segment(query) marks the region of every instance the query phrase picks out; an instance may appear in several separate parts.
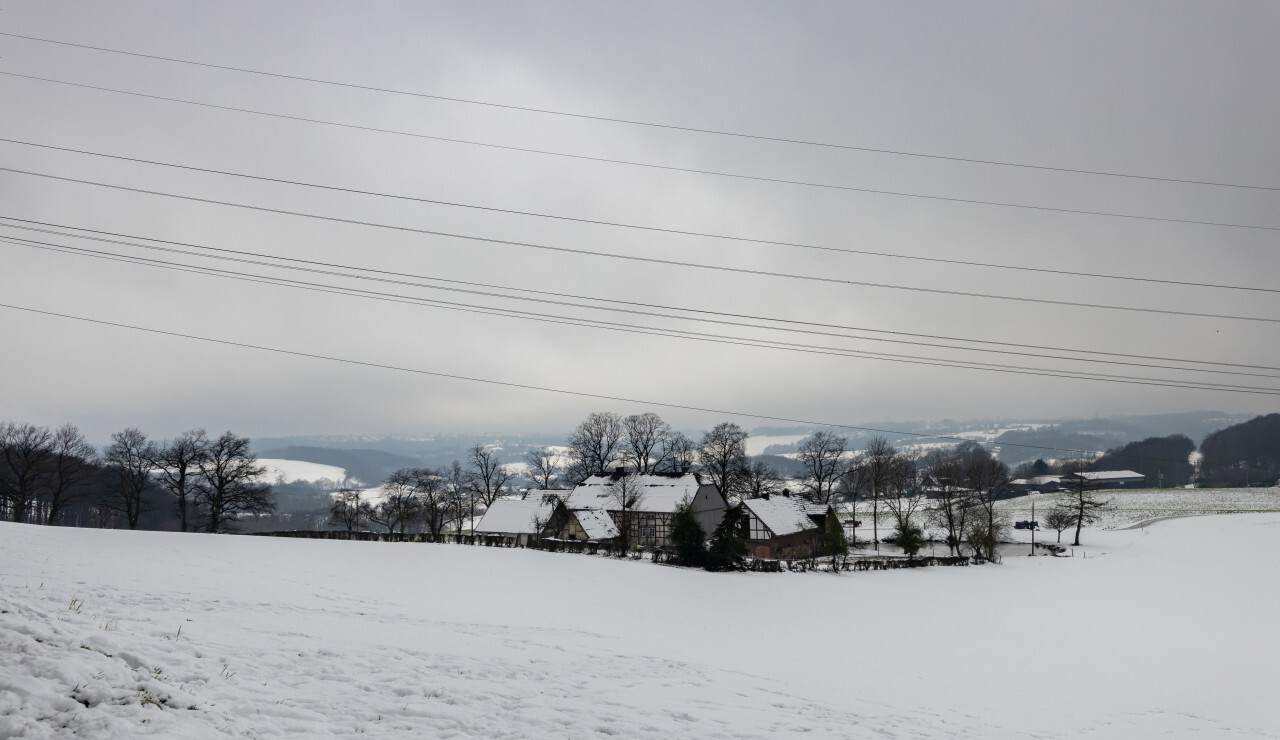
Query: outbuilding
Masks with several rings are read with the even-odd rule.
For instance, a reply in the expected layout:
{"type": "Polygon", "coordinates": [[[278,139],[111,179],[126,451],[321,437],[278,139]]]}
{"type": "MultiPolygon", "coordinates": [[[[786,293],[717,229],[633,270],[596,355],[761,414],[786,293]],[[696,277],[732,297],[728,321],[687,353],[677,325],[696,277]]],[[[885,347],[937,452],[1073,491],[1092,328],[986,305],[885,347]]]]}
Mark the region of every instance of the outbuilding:
{"type": "Polygon", "coordinates": [[[759,498],[743,500],[742,505],[746,518],[744,533],[748,550],[754,557],[762,559],[803,558],[816,554],[820,549],[827,516],[836,516],[830,506],[816,503],[785,491],[781,494],[765,495],[759,498]]]}

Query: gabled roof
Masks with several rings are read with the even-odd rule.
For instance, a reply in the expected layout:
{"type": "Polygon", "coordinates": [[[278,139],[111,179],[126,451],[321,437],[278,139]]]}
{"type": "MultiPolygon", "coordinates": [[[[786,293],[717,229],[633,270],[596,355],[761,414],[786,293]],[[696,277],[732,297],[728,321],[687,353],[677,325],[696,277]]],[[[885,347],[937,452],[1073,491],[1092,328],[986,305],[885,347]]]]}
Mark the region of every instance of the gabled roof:
{"type": "Polygon", "coordinates": [[[819,527],[812,517],[824,515],[828,507],[810,502],[797,497],[775,496],[767,498],[750,499],[743,501],[743,505],[753,514],[777,537],[814,529],[819,527]]]}
{"type": "MultiPolygon", "coordinates": [[[[632,510],[659,513],[671,513],[684,498],[695,499],[700,487],[705,484],[697,474],[690,473],[681,475],[633,475],[632,483],[643,492],[641,500],[632,510]]],[[[602,508],[608,510],[617,510],[621,508],[613,497],[610,488],[620,477],[615,475],[598,475],[589,477],[576,487],[569,499],[569,507],[602,508]]]]}
{"type": "Polygon", "coordinates": [[[545,522],[552,512],[552,505],[543,503],[540,495],[530,494],[526,499],[497,499],[487,510],[474,531],[478,533],[537,534],[533,526],[534,516],[545,522]]]}
{"type": "Polygon", "coordinates": [[[1054,475],[1041,475],[1026,480],[1027,485],[1033,485],[1037,486],[1052,483],[1060,483],[1062,476],[1054,475]]]}
{"type": "Polygon", "coordinates": [[[620,532],[607,512],[599,508],[584,508],[572,510],[574,514],[589,540],[600,540],[611,539],[619,536],[620,532]]]}
{"type": "Polygon", "coordinates": [[[1117,471],[1101,471],[1081,472],[1070,474],[1091,481],[1121,480],[1136,479],[1145,479],[1145,475],[1133,471],[1125,470],[1117,471]]]}

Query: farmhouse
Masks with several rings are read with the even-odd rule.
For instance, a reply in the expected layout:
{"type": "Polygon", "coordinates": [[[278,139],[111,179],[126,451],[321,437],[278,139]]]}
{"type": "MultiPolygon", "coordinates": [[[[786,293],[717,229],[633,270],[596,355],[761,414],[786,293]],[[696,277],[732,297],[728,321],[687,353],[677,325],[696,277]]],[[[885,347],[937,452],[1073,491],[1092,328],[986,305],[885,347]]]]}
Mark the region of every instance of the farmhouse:
{"type": "Polygon", "coordinates": [[[1140,488],[1145,486],[1145,475],[1127,470],[1118,471],[1096,471],[1071,473],[1061,477],[1061,487],[1068,490],[1079,486],[1082,479],[1086,488],[1100,489],[1127,488],[1140,488]]]}
{"type": "Polygon", "coordinates": [[[625,527],[630,543],[640,546],[670,546],[669,521],[678,506],[687,499],[693,503],[694,512],[705,531],[711,532],[722,519],[728,503],[716,486],[698,473],[633,474],[618,468],[613,474],[591,476],[575,487],[564,506],[573,512],[584,532],[582,511],[604,511],[618,531],[625,527]],[[624,511],[623,498],[630,500],[624,511]]]}
{"type": "Polygon", "coordinates": [[[927,498],[935,498],[944,493],[961,493],[972,491],[963,480],[925,474],[921,481],[921,488],[927,498]]]}
{"type": "Polygon", "coordinates": [[[760,498],[744,500],[742,504],[746,517],[744,533],[748,550],[757,558],[765,559],[778,558],[803,558],[816,553],[820,547],[827,516],[835,516],[831,507],[814,503],[785,491],[781,494],[765,495],[760,498]]]}

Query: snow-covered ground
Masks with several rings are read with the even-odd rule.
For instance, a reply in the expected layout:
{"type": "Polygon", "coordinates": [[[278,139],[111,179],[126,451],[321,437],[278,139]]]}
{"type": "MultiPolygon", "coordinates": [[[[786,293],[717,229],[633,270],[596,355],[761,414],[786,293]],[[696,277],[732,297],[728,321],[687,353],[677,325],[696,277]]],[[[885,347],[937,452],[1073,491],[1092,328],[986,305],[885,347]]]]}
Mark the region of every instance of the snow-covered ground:
{"type": "Polygon", "coordinates": [[[1089,532],[1076,558],[1008,557],[1003,565],[847,574],[717,574],[592,556],[445,545],[370,543],[50,528],[0,523],[0,737],[315,737],[355,735],[407,737],[634,737],[645,738],[890,737],[1040,738],[1279,737],[1280,640],[1274,624],[1280,609],[1280,513],[1172,519],[1144,529],[1089,532]]]}
{"type": "Polygon", "coordinates": [[[335,466],[288,459],[261,458],[257,461],[267,469],[262,478],[263,482],[274,483],[283,478],[283,483],[289,483],[297,481],[332,481],[339,484],[346,479],[346,472],[344,468],[335,466]]]}

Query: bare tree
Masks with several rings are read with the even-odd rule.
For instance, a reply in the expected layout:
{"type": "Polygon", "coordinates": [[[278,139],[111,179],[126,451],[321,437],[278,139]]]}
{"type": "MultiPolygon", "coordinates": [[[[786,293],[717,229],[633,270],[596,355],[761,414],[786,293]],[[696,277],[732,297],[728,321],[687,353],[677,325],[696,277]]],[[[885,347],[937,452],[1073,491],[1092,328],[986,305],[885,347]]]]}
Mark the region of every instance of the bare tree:
{"type": "Polygon", "coordinates": [[[49,429],[26,423],[5,422],[0,428],[0,496],[7,504],[12,522],[24,522],[34,512],[40,491],[41,480],[52,455],[52,434],[49,429]]]}
{"type": "Polygon", "coordinates": [[[526,452],[526,462],[529,468],[529,476],[537,488],[544,490],[552,489],[558,480],[561,470],[559,463],[559,456],[551,449],[547,447],[542,447],[526,452]]]}
{"type": "Polygon", "coordinates": [[[1069,505],[1059,505],[1051,508],[1045,516],[1045,524],[1047,528],[1057,531],[1057,542],[1061,543],[1061,536],[1062,532],[1074,526],[1076,522],[1076,512],[1072,510],[1069,505]]]}
{"type": "Polygon", "coordinates": [[[924,501],[924,492],[918,483],[915,467],[915,457],[905,452],[899,452],[894,458],[895,463],[892,468],[885,503],[895,524],[895,529],[901,531],[911,527],[916,513],[921,509],[924,501]]]}
{"type": "Polygon", "coordinates": [[[226,531],[229,525],[235,522],[239,514],[264,514],[274,510],[275,505],[270,486],[257,482],[266,471],[250,450],[250,440],[228,431],[208,443],[207,453],[198,464],[201,479],[197,487],[197,501],[206,520],[208,531],[216,533],[226,531]]]}
{"type": "Polygon", "coordinates": [[[802,485],[811,498],[819,503],[830,503],[836,483],[846,470],[848,463],[843,459],[846,451],[847,439],[827,431],[820,431],[807,438],[799,445],[797,458],[804,466],[806,477],[802,485]]]}
{"type": "Polygon", "coordinates": [[[848,502],[852,515],[850,520],[851,534],[849,545],[856,547],[857,543],[856,529],[859,524],[857,507],[860,500],[864,499],[868,486],[868,479],[864,472],[863,466],[864,460],[856,457],[847,465],[843,474],[837,482],[833,496],[835,500],[848,502]]]}
{"type": "MultiPolygon", "coordinates": [[[[513,476],[504,467],[495,451],[477,444],[469,452],[470,478],[477,494],[486,508],[503,495],[507,484],[513,476]]],[[[474,520],[474,505],[471,514],[474,520]]]]}
{"type": "Polygon", "coordinates": [[[741,493],[744,499],[760,498],[766,495],[779,492],[782,488],[782,482],[781,477],[775,469],[763,461],[758,459],[753,461],[743,469],[740,482],[741,486],[741,493]]]}
{"type": "Polygon", "coordinates": [[[1083,526],[1097,521],[1099,517],[1099,510],[1108,505],[1110,500],[1101,500],[1093,497],[1087,487],[1084,477],[1079,477],[1069,492],[1070,498],[1063,501],[1062,505],[1070,511],[1075,529],[1075,534],[1073,546],[1081,546],[1080,537],[1083,526]]]}
{"type": "Polygon", "coordinates": [[[935,524],[946,532],[946,543],[953,556],[959,556],[967,532],[969,515],[974,506],[971,493],[963,484],[964,468],[962,461],[954,456],[948,456],[936,462],[930,469],[930,474],[936,484],[934,493],[936,500],[933,516],[935,524]]]}
{"type": "Polygon", "coordinates": [[[85,438],[78,428],[71,424],[66,424],[53,432],[50,444],[50,453],[45,480],[43,502],[43,521],[48,524],[59,524],[68,504],[91,494],[92,490],[88,484],[96,470],[94,463],[97,451],[85,438]]]}
{"type": "Polygon", "coordinates": [[[742,471],[747,465],[746,444],[749,434],[736,424],[727,422],[716,425],[712,430],[705,433],[698,448],[698,463],[727,499],[741,500],[741,481],[742,471]]]}
{"type": "Polygon", "coordinates": [[[363,500],[363,491],[356,489],[344,489],[336,492],[333,502],[330,508],[330,523],[343,527],[348,532],[361,531],[361,522],[368,521],[374,514],[374,509],[368,501],[363,500]]]}
{"type": "Polygon", "coordinates": [[[651,412],[628,416],[623,421],[622,461],[637,473],[646,474],[660,470],[664,464],[664,457],[668,451],[664,442],[671,433],[671,427],[656,414],[651,412]]]}
{"type": "Polygon", "coordinates": [[[456,527],[457,542],[461,543],[462,528],[464,520],[469,514],[474,522],[475,501],[478,494],[469,474],[461,465],[460,461],[454,460],[449,466],[438,473],[441,477],[442,514],[447,522],[451,517],[456,527]]]}
{"type": "Polygon", "coordinates": [[[616,477],[604,490],[613,507],[620,512],[617,523],[624,552],[629,548],[638,533],[633,533],[633,512],[642,505],[645,498],[645,490],[639,485],[639,481],[636,475],[626,474],[616,477]]]}
{"type": "Polygon", "coordinates": [[[392,474],[381,486],[382,500],[368,516],[369,521],[384,527],[391,533],[398,531],[401,535],[405,534],[408,525],[420,517],[422,505],[416,490],[417,482],[416,477],[411,470],[399,470],[392,474]]]}
{"type": "Polygon", "coordinates": [[[572,483],[576,484],[592,475],[601,474],[614,463],[619,455],[623,432],[623,423],[621,417],[611,412],[597,412],[589,415],[571,434],[568,440],[570,463],[565,473],[572,483]]]}
{"type": "MultiPolygon", "coordinates": [[[[432,540],[439,541],[447,519],[450,505],[451,493],[447,473],[426,468],[420,468],[407,471],[415,479],[414,491],[419,502],[422,521],[432,540]]],[[[453,468],[460,473],[461,468],[455,461],[453,468]]]]}
{"type": "Polygon", "coordinates": [[[881,498],[888,489],[895,474],[896,458],[897,452],[884,437],[877,436],[868,441],[862,460],[858,462],[861,473],[864,477],[867,488],[871,492],[873,506],[872,513],[873,539],[875,550],[879,550],[878,522],[879,504],[881,498]]]}
{"type": "Polygon", "coordinates": [[[150,461],[161,486],[174,496],[176,512],[183,532],[189,531],[189,509],[194,500],[200,463],[207,453],[208,440],[203,429],[189,431],[170,441],[153,448],[155,457],[150,461]]]}
{"type": "Polygon", "coordinates": [[[657,472],[683,473],[690,470],[697,461],[697,446],[695,442],[682,432],[672,431],[662,440],[659,458],[661,462],[657,468],[657,472]]]}
{"type": "Polygon", "coordinates": [[[978,516],[977,520],[970,519],[967,539],[978,554],[993,562],[998,560],[998,543],[1006,524],[995,510],[999,491],[1009,482],[1009,470],[1006,464],[998,460],[986,449],[977,443],[966,442],[957,446],[957,455],[962,461],[964,482],[971,492],[978,516]]]}
{"type": "Polygon", "coordinates": [[[137,428],[129,428],[111,435],[111,443],[104,451],[103,458],[111,480],[111,487],[108,504],[113,510],[123,515],[129,529],[136,529],[144,506],[144,495],[154,484],[151,461],[154,456],[154,447],[148,440],[146,434],[137,428]]]}

